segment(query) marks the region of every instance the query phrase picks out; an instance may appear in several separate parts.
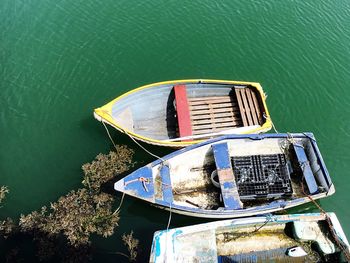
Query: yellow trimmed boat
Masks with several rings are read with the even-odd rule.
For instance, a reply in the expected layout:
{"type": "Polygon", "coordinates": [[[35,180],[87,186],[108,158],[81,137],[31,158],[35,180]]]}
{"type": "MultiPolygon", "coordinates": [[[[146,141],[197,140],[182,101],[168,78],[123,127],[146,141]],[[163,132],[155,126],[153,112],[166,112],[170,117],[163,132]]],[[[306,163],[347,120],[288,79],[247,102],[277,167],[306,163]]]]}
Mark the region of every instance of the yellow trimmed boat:
{"type": "Polygon", "coordinates": [[[266,103],[266,97],[260,84],[253,82],[231,81],[222,80],[192,79],[160,82],[143,86],[130,91],[118,97],[107,104],[94,110],[94,117],[99,121],[104,122],[138,140],[157,145],[173,147],[183,147],[200,142],[207,139],[230,134],[242,134],[266,132],[271,129],[272,125],[266,103]]]}

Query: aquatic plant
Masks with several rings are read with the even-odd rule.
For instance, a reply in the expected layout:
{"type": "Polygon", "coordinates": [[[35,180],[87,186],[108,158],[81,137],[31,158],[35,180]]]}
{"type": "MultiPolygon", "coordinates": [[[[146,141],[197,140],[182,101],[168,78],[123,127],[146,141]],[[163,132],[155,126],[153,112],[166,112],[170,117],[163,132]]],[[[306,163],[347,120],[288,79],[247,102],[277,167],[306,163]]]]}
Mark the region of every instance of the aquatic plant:
{"type": "Polygon", "coordinates": [[[11,218],[8,217],[4,220],[0,221],[0,236],[4,237],[5,239],[9,237],[9,235],[11,235],[15,227],[16,226],[14,222],[11,218]]]}
{"type": "MultiPolygon", "coordinates": [[[[4,220],[0,221],[0,236],[5,237],[3,238],[8,238],[8,237],[12,232],[15,227],[15,224],[12,219],[8,217],[4,220]]],[[[9,192],[9,190],[7,186],[1,186],[0,189],[0,205],[6,197],[6,196],[9,192]]],[[[2,207],[1,205],[0,208],[2,207]]]]}
{"type": "Polygon", "coordinates": [[[139,240],[133,237],[133,231],[131,231],[130,234],[125,234],[125,232],[122,236],[122,239],[124,243],[125,246],[126,244],[129,254],[129,258],[128,256],[130,262],[136,261],[137,256],[138,252],[137,252],[139,241],[139,240]]]}
{"type": "Polygon", "coordinates": [[[116,151],[110,151],[109,154],[98,154],[95,159],[95,160],[90,163],[85,163],[82,167],[84,174],[84,178],[82,182],[84,186],[94,191],[100,191],[100,187],[105,183],[109,181],[115,177],[115,175],[120,174],[126,171],[133,165],[132,158],[134,151],[122,145],[116,145],[116,151]]]}
{"type": "Polygon", "coordinates": [[[51,234],[49,235],[63,234],[72,246],[76,246],[85,245],[90,243],[89,239],[91,234],[97,234],[106,237],[111,236],[114,232],[114,228],[118,225],[119,217],[118,211],[112,211],[114,200],[114,196],[101,191],[101,186],[113,179],[116,174],[126,171],[132,163],[133,151],[125,146],[118,146],[115,153],[112,151],[107,154],[98,154],[95,160],[82,166],[84,174],[83,185],[87,188],[83,188],[69,192],[67,195],[59,198],[57,202],[51,203],[49,209],[45,206],[41,208],[40,212],[35,211],[27,215],[21,215],[19,224],[22,231],[27,232],[33,230],[51,234]]]}
{"type": "Polygon", "coordinates": [[[9,190],[7,186],[1,186],[0,191],[0,204],[1,204],[3,200],[4,200],[6,196],[9,192],[9,190]]]}
{"type": "MultiPolygon", "coordinates": [[[[119,210],[113,210],[114,199],[114,195],[109,193],[104,186],[112,183],[115,176],[126,171],[133,165],[132,159],[134,151],[124,146],[117,146],[116,151],[112,151],[107,154],[100,154],[96,156],[95,160],[82,166],[83,174],[83,188],[71,191],[67,194],[61,197],[55,202],[51,203],[49,207],[45,206],[38,210],[25,215],[21,214],[18,225],[16,225],[11,218],[0,222],[0,235],[6,238],[15,235],[29,236],[33,240],[37,247],[37,251],[36,255],[40,261],[47,261],[56,258],[63,262],[87,262],[91,257],[90,237],[92,233],[106,237],[111,236],[118,225],[119,217],[119,210]]],[[[125,236],[125,241],[129,249],[130,256],[129,259],[134,261],[137,255],[136,248],[139,240],[133,239],[132,234],[125,236]]],[[[6,195],[9,191],[7,187],[0,187],[0,203],[4,200],[6,195]]],[[[8,255],[13,259],[19,252],[18,247],[10,248],[8,255]]]]}
{"type": "Polygon", "coordinates": [[[67,239],[71,245],[76,246],[89,243],[89,238],[92,233],[96,233],[105,237],[112,235],[113,231],[119,220],[118,213],[114,214],[112,210],[113,198],[107,194],[101,193],[92,196],[87,189],[79,189],[76,191],[72,191],[65,196],[60,198],[57,202],[52,203],[49,210],[45,207],[42,208],[40,212],[35,211],[27,215],[21,215],[19,223],[22,231],[27,232],[33,230],[50,233],[52,235],[62,233],[67,239]]]}

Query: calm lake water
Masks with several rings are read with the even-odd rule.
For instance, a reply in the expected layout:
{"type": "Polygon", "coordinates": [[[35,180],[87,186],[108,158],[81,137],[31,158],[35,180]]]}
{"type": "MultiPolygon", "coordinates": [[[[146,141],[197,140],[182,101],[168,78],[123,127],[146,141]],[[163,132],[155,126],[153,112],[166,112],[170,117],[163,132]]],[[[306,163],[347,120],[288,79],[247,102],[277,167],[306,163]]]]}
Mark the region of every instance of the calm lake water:
{"type": "MultiPolygon", "coordinates": [[[[107,153],[112,147],[102,125],[93,119],[92,110],[117,96],[141,85],[165,80],[195,78],[206,78],[253,81],[260,82],[268,95],[267,103],[276,128],[281,132],[295,132],[310,131],[314,133],[336,188],[336,194],[319,202],[325,210],[336,212],[348,237],[350,238],[350,117],[350,2],[345,0],[333,1],[272,1],[211,1],[157,1],[111,0],[99,1],[1,0],[0,5],[0,95],[1,101],[0,124],[0,185],[7,185],[11,191],[0,211],[1,219],[7,216],[18,218],[21,213],[28,213],[52,202],[69,191],[80,187],[82,178],[81,165],[92,160],[100,152],[107,153]]],[[[120,224],[113,237],[106,239],[94,237],[94,261],[121,262],[125,259],[112,253],[125,250],[119,236],[132,230],[141,243],[141,253],[147,262],[153,231],[166,228],[169,214],[126,196],[122,209],[120,224]]],[[[114,131],[112,135],[118,144],[126,144],[136,150],[137,167],[150,162],[153,158],[141,150],[126,136],[114,131]]],[[[193,224],[206,221],[182,216],[172,215],[171,227],[193,224]]],[[[159,155],[169,153],[167,149],[156,147],[147,148],[159,155]]],[[[312,204],[290,212],[317,211],[312,204]]]]}

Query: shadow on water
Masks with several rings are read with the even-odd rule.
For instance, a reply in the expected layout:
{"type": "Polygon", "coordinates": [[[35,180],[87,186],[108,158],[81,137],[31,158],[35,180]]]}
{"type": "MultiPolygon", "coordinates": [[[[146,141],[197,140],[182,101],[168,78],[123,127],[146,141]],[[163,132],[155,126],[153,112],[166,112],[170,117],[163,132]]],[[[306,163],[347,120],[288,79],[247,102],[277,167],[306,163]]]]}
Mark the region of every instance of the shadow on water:
{"type": "MultiPolygon", "coordinates": [[[[140,240],[140,247],[138,259],[138,262],[147,262],[150,254],[154,232],[167,229],[170,213],[168,210],[162,209],[149,204],[147,202],[127,196],[125,195],[120,214],[120,224],[114,236],[116,236],[133,231],[136,238],[140,240]]],[[[213,221],[214,220],[184,216],[171,212],[171,219],[169,228],[181,227],[196,224],[204,223],[213,221]]],[[[112,256],[107,253],[103,253],[103,249],[100,249],[96,256],[98,257],[93,259],[97,262],[97,258],[102,260],[107,260],[113,258],[112,256]]],[[[121,201],[122,194],[118,193],[116,197],[116,203],[119,204],[118,200],[121,201]]],[[[120,240],[115,240],[115,249],[120,248],[120,240]]],[[[121,260],[125,260],[122,257],[121,260]]]]}
{"type": "MultiPolygon", "coordinates": [[[[138,253],[137,262],[147,262],[151,248],[153,235],[155,231],[166,229],[169,218],[169,212],[150,205],[147,202],[125,195],[122,202],[122,193],[114,191],[114,183],[143,166],[157,159],[147,153],[142,149],[134,142],[130,140],[129,136],[113,130],[109,128],[110,133],[118,145],[125,143],[128,147],[134,150],[134,166],[128,170],[115,176],[101,186],[101,190],[106,193],[111,194],[116,198],[112,209],[117,209],[121,204],[120,216],[120,220],[113,236],[106,239],[96,236],[93,237],[93,262],[128,262],[128,259],[118,253],[120,252],[127,254],[125,247],[122,243],[121,236],[125,233],[129,233],[133,231],[135,238],[139,239],[140,243],[138,253]],[[112,242],[116,246],[110,246],[112,242]]],[[[173,149],[166,149],[156,146],[141,144],[149,151],[158,156],[162,156],[173,151],[173,149]]],[[[172,222],[177,221],[177,215],[172,214],[172,222]]],[[[110,149],[112,152],[114,147],[110,145],[110,149]]],[[[170,227],[173,227],[171,223],[170,227]]]]}
{"type": "Polygon", "coordinates": [[[79,121],[79,125],[81,129],[90,135],[91,135],[97,139],[99,138],[101,139],[102,137],[103,139],[106,134],[105,129],[104,131],[103,125],[96,120],[97,121],[92,121],[93,116],[89,116],[89,117],[84,118],[79,121]]]}
{"type": "Polygon", "coordinates": [[[24,232],[17,231],[6,239],[2,237],[0,239],[0,262],[37,262],[39,261],[44,262],[86,262],[91,260],[91,247],[87,245],[71,246],[62,235],[49,235],[45,232],[43,232],[33,229],[32,230],[24,232]]]}

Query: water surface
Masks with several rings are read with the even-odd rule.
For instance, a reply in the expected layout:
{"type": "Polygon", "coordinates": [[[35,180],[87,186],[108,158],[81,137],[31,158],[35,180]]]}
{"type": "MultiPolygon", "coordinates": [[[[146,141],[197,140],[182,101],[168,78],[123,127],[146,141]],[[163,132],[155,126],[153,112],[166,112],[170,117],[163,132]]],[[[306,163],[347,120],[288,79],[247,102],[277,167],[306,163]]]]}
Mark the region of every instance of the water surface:
{"type": "MultiPolygon", "coordinates": [[[[2,217],[10,216],[15,218],[56,200],[70,190],[79,188],[82,176],[81,165],[92,160],[99,152],[109,152],[111,144],[101,124],[92,119],[92,110],[123,93],[144,84],[171,79],[204,78],[255,81],[261,83],[268,96],[268,105],[276,128],[281,132],[313,131],[336,187],[336,194],[320,202],[324,210],[336,212],[346,233],[350,238],[350,214],[348,210],[350,182],[350,90],[347,85],[350,81],[350,1],[344,1],[231,1],[193,1],[181,3],[177,1],[97,1],[3,0],[0,4],[0,49],[1,53],[0,74],[0,94],[2,109],[0,113],[0,184],[9,186],[11,192],[0,212],[2,217]]],[[[108,239],[94,238],[95,260],[116,261],[124,260],[114,251],[124,251],[120,239],[122,233],[132,230],[141,241],[144,258],[148,257],[153,231],[167,227],[168,213],[131,198],[125,198],[119,227],[115,236],[108,239]]],[[[113,132],[116,142],[135,148],[138,167],[154,159],[141,150],[126,136],[113,132]]],[[[187,225],[205,221],[173,215],[171,226],[187,225]]],[[[317,211],[311,204],[294,210],[292,212],[317,211]]],[[[148,148],[155,153],[164,154],[170,151],[156,146],[148,148]]]]}

